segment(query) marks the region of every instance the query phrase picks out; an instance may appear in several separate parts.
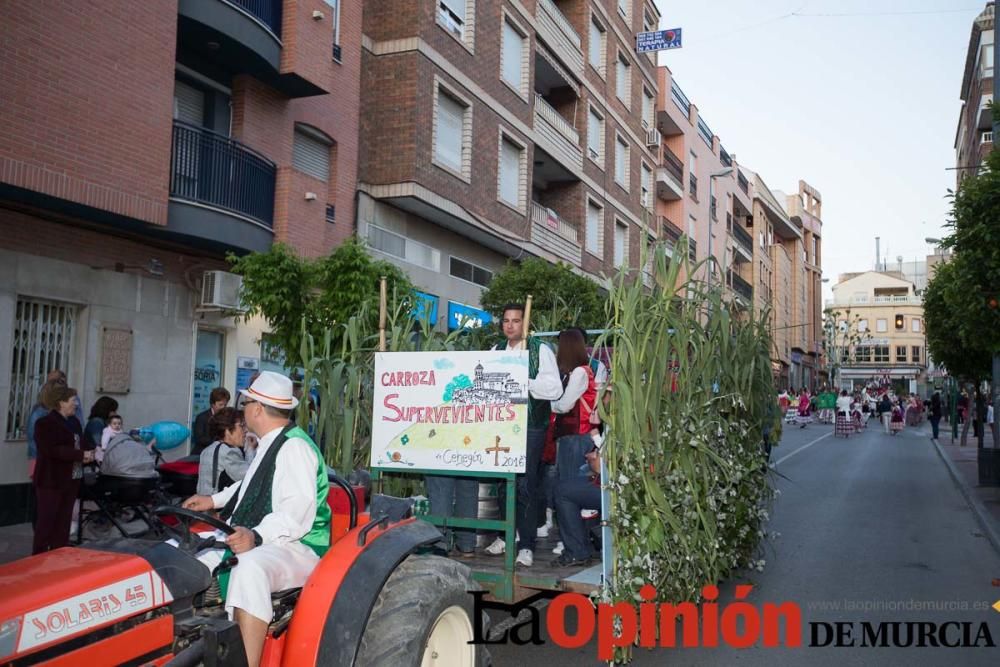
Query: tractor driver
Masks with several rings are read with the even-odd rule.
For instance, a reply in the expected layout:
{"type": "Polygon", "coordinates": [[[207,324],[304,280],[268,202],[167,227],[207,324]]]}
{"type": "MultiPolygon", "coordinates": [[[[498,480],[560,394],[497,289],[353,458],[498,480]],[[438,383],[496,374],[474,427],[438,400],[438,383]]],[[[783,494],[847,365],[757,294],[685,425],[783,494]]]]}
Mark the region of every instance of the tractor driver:
{"type": "Polygon", "coordinates": [[[213,495],[196,495],[184,500],[183,507],[202,512],[220,510],[220,516],[236,529],[226,540],[228,550],[205,550],[197,557],[212,570],[232,553],[237,555],[238,563],[230,572],[219,575],[227,612],[239,624],[250,667],[259,665],[269,623],[272,619],[271,592],[303,586],[329,545],[331,512],[327,503],[328,484],[325,463],[316,445],[301,428],[290,424],[291,412],[298,404],[290,378],[272,372],[262,372],[249,389],[243,390],[245,418],[248,428],[260,437],[258,450],[244,478],[213,495]]]}

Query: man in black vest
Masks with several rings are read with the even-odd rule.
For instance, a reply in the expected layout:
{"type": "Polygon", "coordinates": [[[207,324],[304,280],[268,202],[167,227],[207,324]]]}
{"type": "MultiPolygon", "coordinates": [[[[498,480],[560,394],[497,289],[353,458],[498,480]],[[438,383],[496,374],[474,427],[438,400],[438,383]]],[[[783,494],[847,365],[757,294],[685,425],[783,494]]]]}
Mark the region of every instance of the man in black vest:
{"type": "MultiPolygon", "coordinates": [[[[541,460],[551,410],[550,401],[558,399],[562,394],[563,389],[555,356],[551,348],[536,338],[528,337],[529,363],[528,389],[529,393],[526,468],[524,473],[517,478],[516,524],[520,542],[516,562],[529,568],[532,564],[538,525],[538,511],[536,507],[542,467],[541,460]]],[[[504,307],[501,323],[504,339],[491,349],[521,350],[525,337],[523,317],[525,307],[520,304],[509,304],[504,307]]],[[[495,542],[486,548],[486,552],[492,555],[504,554],[505,546],[502,538],[498,538],[495,542]]]]}

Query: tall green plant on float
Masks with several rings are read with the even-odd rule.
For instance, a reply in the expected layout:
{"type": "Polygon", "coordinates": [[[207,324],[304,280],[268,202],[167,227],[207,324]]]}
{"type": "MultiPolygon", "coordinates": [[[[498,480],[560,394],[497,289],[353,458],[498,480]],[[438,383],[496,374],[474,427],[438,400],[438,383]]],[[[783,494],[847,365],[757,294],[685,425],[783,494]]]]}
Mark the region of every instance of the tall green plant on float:
{"type": "Polygon", "coordinates": [[[693,277],[703,264],[689,264],[682,249],[672,257],[662,245],[654,250],[650,268],[653,290],[623,272],[613,280],[608,301],[609,332],[598,343],[612,346],[611,374],[613,389],[609,403],[600,409],[607,424],[605,448],[612,502],[610,519],[614,542],[614,578],[602,594],[607,601],[636,602],[641,585],[653,584],[661,601],[697,600],[703,585],[720,581],[739,567],[764,567],[758,555],[771,492],[762,445],[764,425],[774,419],[774,388],[769,354],[771,343],[766,314],[744,309],[725,299],[718,279],[712,287],[693,277]]]}

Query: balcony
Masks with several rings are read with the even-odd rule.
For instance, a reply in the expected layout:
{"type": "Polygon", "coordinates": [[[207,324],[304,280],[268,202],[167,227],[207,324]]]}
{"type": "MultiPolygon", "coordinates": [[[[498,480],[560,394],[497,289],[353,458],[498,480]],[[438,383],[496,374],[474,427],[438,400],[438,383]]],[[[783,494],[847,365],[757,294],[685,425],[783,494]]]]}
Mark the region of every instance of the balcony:
{"type": "Polygon", "coordinates": [[[981,95],[981,101],[978,116],[977,125],[977,129],[982,130],[987,130],[991,129],[993,120],[992,115],[991,106],[993,99],[993,95],[990,93],[985,93],[981,95]]]}
{"type": "Polygon", "coordinates": [[[734,223],[729,223],[729,230],[739,248],[747,252],[752,259],[753,247],[753,241],[752,237],[738,222],[734,223]]]}
{"type": "Polygon", "coordinates": [[[697,193],[698,185],[698,181],[697,177],[693,174],[689,174],[689,193],[692,198],[696,201],[698,201],[697,193]]]}
{"type": "Polygon", "coordinates": [[[270,247],[272,238],[276,169],[274,163],[237,141],[206,129],[174,120],[171,161],[170,198],[167,229],[171,232],[202,239],[214,245],[240,249],[260,251],[270,247]]]}
{"type": "Polygon", "coordinates": [[[671,99],[681,112],[684,114],[685,118],[689,118],[690,114],[690,109],[691,103],[679,86],[672,79],[671,84],[671,99]]]}
{"type": "Polygon", "coordinates": [[[553,211],[532,200],[531,205],[531,240],[540,247],[545,249],[573,266],[579,267],[582,261],[582,248],[579,242],[578,230],[560,217],[553,211]]]}
{"type": "Polygon", "coordinates": [[[668,148],[664,146],[663,155],[663,161],[656,174],[656,186],[657,196],[666,201],[673,201],[681,199],[684,193],[683,184],[683,162],[668,148]]]}
{"type": "Polygon", "coordinates": [[[749,184],[748,179],[744,176],[742,172],[738,172],[737,177],[738,186],[743,192],[749,196],[749,184]]]}
{"type": "Polygon", "coordinates": [[[733,163],[730,155],[725,149],[720,146],[720,159],[724,167],[731,167],[733,163]]]}
{"type": "Polygon", "coordinates": [[[700,137],[710,149],[713,145],[713,138],[714,134],[704,121],[699,117],[697,124],[698,133],[700,137]]]}
{"type": "Polygon", "coordinates": [[[662,237],[670,242],[675,244],[683,234],[683,230],[669,219],[664,216],[658,216],[660,232],[662,237]]]}
{"type": "Polygon", "coordinates": [[[753,297],[753,288],[751,284],[740,276],[728,269],[727,273],[727,277],[732,288],[735,293],[747,301],[752,303],[753,297]]]}
{"type": "Polygon", "coordinates": [[[229,72],[250,74],[290,97],[301,97],[322,94],[328,92],[295,72],[281,72],[283,0],[178,0],[177,59],[183,63],[189,54],[201,61],[213,62],[229,72]]]}
{"type": "Polygon", "coordinates": [[[573,74],[577,79],[582,79],[584,62],[580,37],[568,20],[553,0],[537,0],[536,18],[538,35],[541,39],[573,74]]]}
{"type": "Polygon", "coordinates": [[[579,171],[583,168],[583,151],[580,147],[580,133],[564,118],[540,95],[535,92],[535,126],[543,149],[566,166],[579,171]]]}

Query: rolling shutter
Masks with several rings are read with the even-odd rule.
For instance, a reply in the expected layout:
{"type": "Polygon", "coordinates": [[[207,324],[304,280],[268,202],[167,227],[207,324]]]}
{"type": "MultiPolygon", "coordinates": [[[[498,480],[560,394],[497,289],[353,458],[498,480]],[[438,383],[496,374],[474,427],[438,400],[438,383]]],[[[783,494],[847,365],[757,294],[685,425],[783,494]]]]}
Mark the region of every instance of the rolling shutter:
{"type": "Polygon", "coordinates": [[[328,182],[330,165],[330,146],[298,129],[294,132],[293,155],[293,167],[324,182],[328,182]]]}

